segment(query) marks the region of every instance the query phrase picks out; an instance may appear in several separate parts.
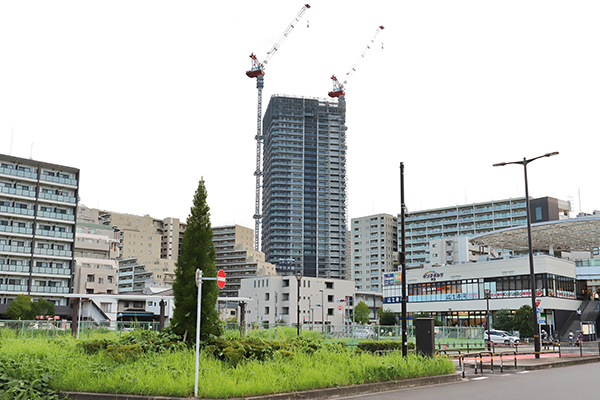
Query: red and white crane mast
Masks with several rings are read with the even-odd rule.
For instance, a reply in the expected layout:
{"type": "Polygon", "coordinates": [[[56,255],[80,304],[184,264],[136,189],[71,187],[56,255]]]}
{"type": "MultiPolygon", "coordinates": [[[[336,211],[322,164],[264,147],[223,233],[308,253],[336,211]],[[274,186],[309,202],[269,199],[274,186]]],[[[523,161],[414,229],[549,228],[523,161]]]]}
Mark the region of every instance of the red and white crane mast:
{"type": "Polygon", "coordinates": [[[265,58],[261,63],[253,52],[250,56],[252,62],[252,66],[250,70],[245,73],[248,77],[257,79],[258,98],[257,111],[257,133],[255,137],[257,143],[256,156],[256,169],[254,173],[256,181],[255,208],[255,212],[253,217],[255,221],[255,241],[254,246],[255,250],[259,251],[260,225],[260,221],[262,217],[260,210],[260,197],[262,170],[261,167],[261,158],[262,146],[264,137],[262,133],[262,91],[264,84],[265,66],[277,51],[307,10],[310,8],[310,4],[305,4],[298,13],[294,19],[287,27],[279,38],[267,53],[265,58]]]}

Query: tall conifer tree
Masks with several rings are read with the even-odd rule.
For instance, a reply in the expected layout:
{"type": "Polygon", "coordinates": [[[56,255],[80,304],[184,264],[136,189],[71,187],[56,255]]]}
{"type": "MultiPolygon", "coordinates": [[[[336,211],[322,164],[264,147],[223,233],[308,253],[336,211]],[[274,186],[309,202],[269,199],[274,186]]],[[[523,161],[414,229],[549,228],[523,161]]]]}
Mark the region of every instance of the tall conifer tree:
{"type": "MultiPolygon", "coordinates": [[[[171,323],[175,333],[182,335],[187,334],[187,341],[195,341],[196,333],[197,307],[198,289],[196,285],[196,269],[201,269],[204,277],[216,277],[215,252],[212,240],[213,236],[210,220],[209,208],[207,202],[207,193],[204,180],[201,179],[197,190],[194,196],[193,205],[190,211],[175,271],[175,280],[173,284],[174,303],[175,307],[171,323]]],[[[205,340],[211,335],[218,336],[221,332],[221,326],[217,312],[215,308],[219,291],[216,280],[204,280],[202,287],[201,318],[200,340],[205,340]]]]}

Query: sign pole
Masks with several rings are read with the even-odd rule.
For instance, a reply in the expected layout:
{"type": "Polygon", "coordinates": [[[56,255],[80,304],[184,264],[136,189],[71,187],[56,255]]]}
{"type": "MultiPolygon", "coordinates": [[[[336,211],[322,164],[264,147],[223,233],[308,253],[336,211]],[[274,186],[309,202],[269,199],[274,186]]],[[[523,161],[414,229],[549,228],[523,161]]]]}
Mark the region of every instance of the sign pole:
{"type": "Polygon", "coordinates": [[[196,274],[196,281],[198,288],[197,311],[196,337],[195,360],[195,383],[194,396],[198,397],[199,366],[200,337],[201,317],[201,297],[202,287],[203,273],[201,269],[197,269],[196,274]]]}
{"type": "Polygon", "coordinates": [[[201,316],[201,302],[202,286],[203,280],[216,280],[219,288],[221,289],[224,287],[226,280],[225,274],[223,270],[218,271],[217,277],[203,277],[203,271],[199,267],[196,271],[196,283],[198,288],[197,309],[196,337],[195,360],[195,379],[194,396],[198,397],[199,369],[199,362],[200,340],[201,316]]]}

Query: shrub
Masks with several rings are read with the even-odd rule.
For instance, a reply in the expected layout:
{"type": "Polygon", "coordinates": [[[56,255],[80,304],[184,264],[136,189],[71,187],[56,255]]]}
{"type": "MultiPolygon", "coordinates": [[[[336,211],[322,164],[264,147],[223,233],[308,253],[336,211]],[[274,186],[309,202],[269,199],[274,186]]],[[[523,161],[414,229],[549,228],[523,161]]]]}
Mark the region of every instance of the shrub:
{"type": "MultiPolygon", "coordinates": [[[[373,353],[380,352],[398,351],[402,351],[402,343],[398,341],[365,341],[358,344],[356,347],[362,351],[373,353]]],[[[415,344],[411,342],[408,342],[407,347],[410,351],[411,350],[415,349],[415,344]]]]}

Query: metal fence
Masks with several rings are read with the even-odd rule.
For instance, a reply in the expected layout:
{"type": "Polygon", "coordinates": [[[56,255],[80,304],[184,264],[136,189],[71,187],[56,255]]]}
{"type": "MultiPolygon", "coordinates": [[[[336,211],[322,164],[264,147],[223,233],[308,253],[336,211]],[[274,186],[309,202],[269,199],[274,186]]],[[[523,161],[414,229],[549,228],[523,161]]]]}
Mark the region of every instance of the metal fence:
{"type": "MultiPolygon", "coordinates": [[[[72,321],[56,321],[34,320],[27,321],[17,320],[0,320],[0,337],[13,337],[42,338],[71,335],[72,329],[72,321]]],[[[135,330],[150,330],[157,331],[160,323],[150,322],[134,322],[104,321],[100,322],[88,321],[80,321],[77,337],[88,336],[94,333],[106,333],[113,332],[117,335],[123,332],[127,332],[135,330]]]]}

